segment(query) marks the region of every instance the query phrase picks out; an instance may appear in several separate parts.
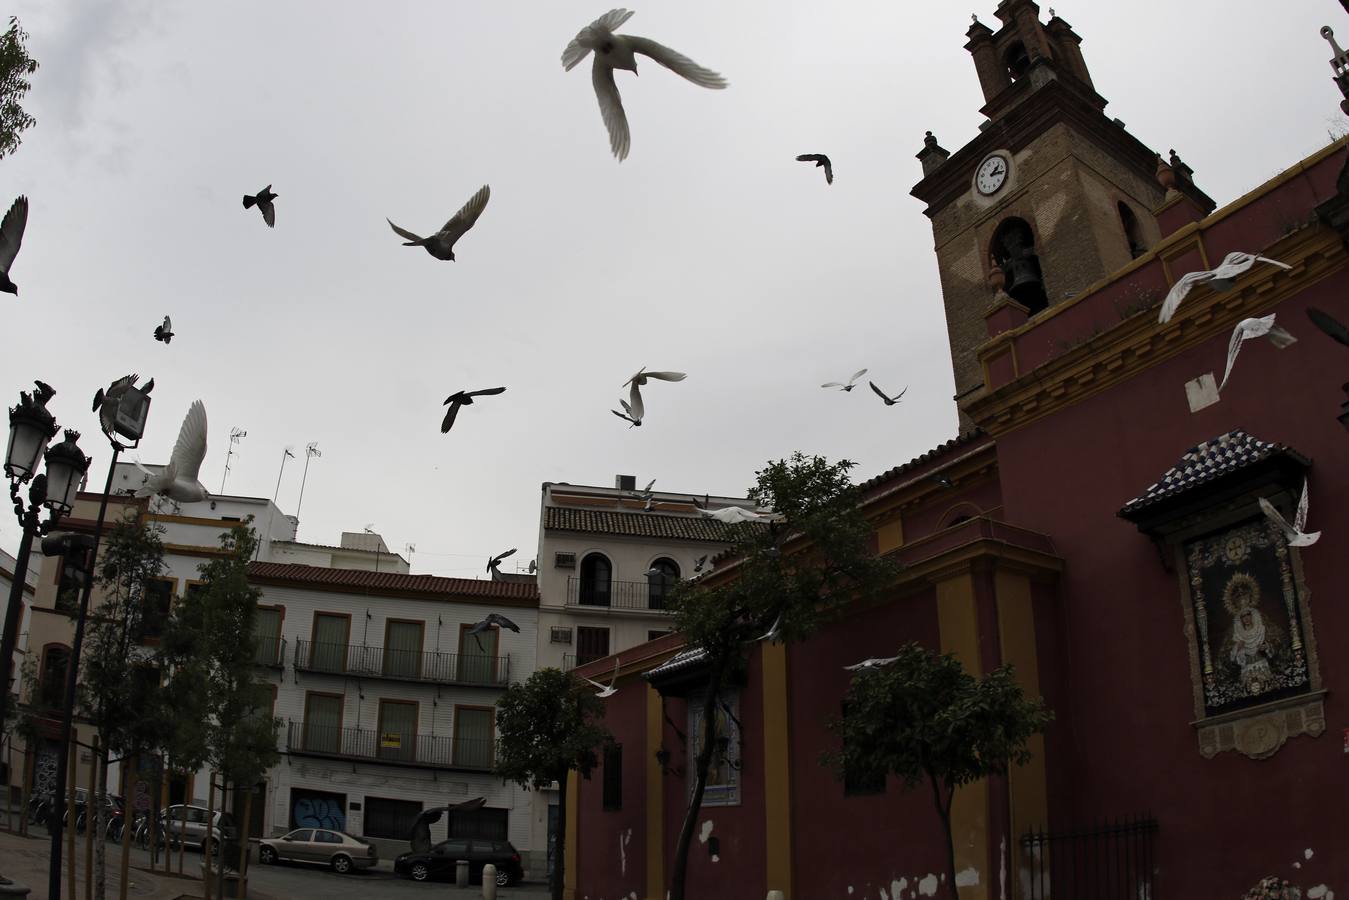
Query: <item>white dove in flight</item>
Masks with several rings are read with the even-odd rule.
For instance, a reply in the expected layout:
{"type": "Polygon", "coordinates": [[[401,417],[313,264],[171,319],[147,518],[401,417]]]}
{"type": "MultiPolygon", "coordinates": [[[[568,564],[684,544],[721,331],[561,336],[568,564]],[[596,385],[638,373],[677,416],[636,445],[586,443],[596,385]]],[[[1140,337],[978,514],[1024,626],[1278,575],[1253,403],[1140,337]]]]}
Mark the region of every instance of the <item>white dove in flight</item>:
{"type": "Polygon", "coordinates": [[[844,667],[846,671],[854,671],[852,672],[881,668],[895,662],[899,656],[888,658],[870,658],[856,664],[844,667]]]}
{"type": "Polygon", "coordinates": [[[1275,325],[1275,313],[1261,318],[1247,318],[1238,323],[1231,336],[1228,349],[1226,369],[1223,379],[1218,388],[1219,394],[1223,390],[1231,374],[1234,364],[1243,342],[1252,338],[1265,337],[1278,349],[1283,349],[1296,342],[1296,338],[1284,329],[1275,325]]]}
{"type": "Polygon", "coordinates": [[[584,680],[597,689],[598,693],[597,696],[602,699],[612,696],[616,691],[616,684],[619,668],[619,660],[616,659],[614,672],[610,683],[607,687],[583,676],[584,680]]]}
{"type": "Polygon", "coordinates": [[[191,406],[183,421],[178,438],[171,455],[169,463],[157,474],[150,474],[143,486],[135,492],[138,497],[161,495],[182,503],[198,502],[207,498],[208,492],[199,482],[199,471],[207,449],[207,418],[205,408],[201,401],[197,399],[191,406]]]}
{"type": "Polygon", "coordinates": [[[717,73],[702,67],[675,51],[647,38],[613,32],[633,15],[633,11],[619,8],[608,12],[580,31],[564,50],[561,59],[565,69],[569,72],[593,50],[595,54],[592,70],[592,82],[596,92],[603,121],[609,133],[612,152],[620,162],[628,156],[631,142],[628,122],[614,78],[614,68],[637,72],[636,54],[640,53],[695,84],[709,89],[725,89],[727,80],[717,73]]]}
{"type": "Polygon", "coordinates": [[[1263,262],[1277,266],[1286,270],[1292,268],[1287,264],[1260,256],[1240,251],[1235,251],[1228,254],[1214,270],[1187,273],[1179,278],[1173,285],[1163,303],[1159,315],[1159,323],[1164,324],[1170,321],[1180,304],[1194,286],[1207,283],[1215,290],[1227,290],[1231,288],[1236,278],[1248,271],[1256,262],[1263,262]]]}
{"type": "Polygon", "coordinates": [[[771,522],[780,520],[782,516],[776,513],[758,513],[735,506],[728,506],[713,510],[700,509],[700,514],[726,524],[736,524],[746,522],[771,522]]]}
{"type": "Polygon", "coordinates": [[[863,368],[852,375],[846,383],[836,382],[830,382],[822,384],[821,387],[826,389],[831,388],[837,388],[845,392],[849,392],[853,390],[857,382],[869,369],[863,368]]]}
{"type": "Polygon", "coordinates": [[[1266,516],[1284,533],[1286,541],[1290,546],[1299,547],[1311,546],[1319,539],[1321,532],[1304,533],[1308,511],[1308,486],[1305,477],[1303,488],[1293,523],[1289,524],[1267,499],[1260,497],[1259,504],[1266,516]]]}

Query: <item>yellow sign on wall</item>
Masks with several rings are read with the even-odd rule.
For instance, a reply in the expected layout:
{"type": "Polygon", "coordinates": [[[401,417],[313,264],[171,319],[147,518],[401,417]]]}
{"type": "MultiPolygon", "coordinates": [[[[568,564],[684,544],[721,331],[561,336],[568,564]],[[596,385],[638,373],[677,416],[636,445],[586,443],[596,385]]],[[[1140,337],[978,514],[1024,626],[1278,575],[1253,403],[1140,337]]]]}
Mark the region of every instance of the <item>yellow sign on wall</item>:
{"type": "Polygon", "coordinates": [[[380,746],[386,749],[401,749],[401,733],[381,733],[380,746]]]}

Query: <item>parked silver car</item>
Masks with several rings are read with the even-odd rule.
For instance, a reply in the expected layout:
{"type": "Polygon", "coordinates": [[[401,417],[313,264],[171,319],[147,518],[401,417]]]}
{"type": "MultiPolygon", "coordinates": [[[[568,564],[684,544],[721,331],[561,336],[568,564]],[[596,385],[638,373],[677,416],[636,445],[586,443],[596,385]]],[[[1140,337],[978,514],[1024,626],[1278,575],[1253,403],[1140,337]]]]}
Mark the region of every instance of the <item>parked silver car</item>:
{"type": "Polygon", "coordinates": [[[354,869],[371,868],[378,863],[377,849],[364,839],[343,832],[325,829],[299,828],[279,837],[260,840],[259,859],[266,864],[272,864],[282,860],[313,862],[328,865],[336,872],[344,874],[354,869]]]}
{"type": "Polygon", "coordinates": [[[204,851],[208,849],[216,855],[219,851],[218,841],[222,839],[228,841],[237,838],[237,830],[231,814],[227,812],[215,811],[212,825],[208,827],[208,811],[206,807],[182,804],[176,804],[162,810],[161,817],[170,841],[174,843],[182,842],[186,846],[204,851]]]}

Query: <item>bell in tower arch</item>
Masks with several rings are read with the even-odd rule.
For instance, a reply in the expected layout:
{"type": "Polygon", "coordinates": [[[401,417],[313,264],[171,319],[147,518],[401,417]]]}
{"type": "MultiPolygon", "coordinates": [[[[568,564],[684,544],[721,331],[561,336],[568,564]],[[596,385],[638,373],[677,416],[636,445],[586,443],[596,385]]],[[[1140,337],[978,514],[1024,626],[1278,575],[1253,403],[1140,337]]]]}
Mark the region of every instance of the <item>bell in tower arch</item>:
{"type": "Polygon", "coordinates": [[[1035,252],[1033,232],[1023,219],[1012,217],[1001,223],[994,235],[992,243],[992,257],[1006,275],[1006,293],[1023,306],[1033,315],[1045,309],[1048,305],[1040,264],[1035,252]]]}

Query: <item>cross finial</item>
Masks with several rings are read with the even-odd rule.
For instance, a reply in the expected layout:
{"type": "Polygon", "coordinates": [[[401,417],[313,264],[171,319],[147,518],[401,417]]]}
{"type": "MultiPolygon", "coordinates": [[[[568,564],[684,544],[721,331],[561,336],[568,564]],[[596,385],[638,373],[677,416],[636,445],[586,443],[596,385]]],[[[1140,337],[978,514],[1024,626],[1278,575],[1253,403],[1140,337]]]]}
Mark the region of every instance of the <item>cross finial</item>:
{"type": "Polygon", "coordinates": [[[1049,7],[1048,10],[1049,17],[1052,18],[1056,17],[1056,13],[1054,7],[1049,7]]]}
{"type": "MultiPolygon", "coordinates": [[[[972,22],[978,23],[978,18],[976,13],[971,15],[972,22]]],[[[1327,29],[1323,29],[1323,33],[1329,30],[1328,27],[1327,29]]]]}

